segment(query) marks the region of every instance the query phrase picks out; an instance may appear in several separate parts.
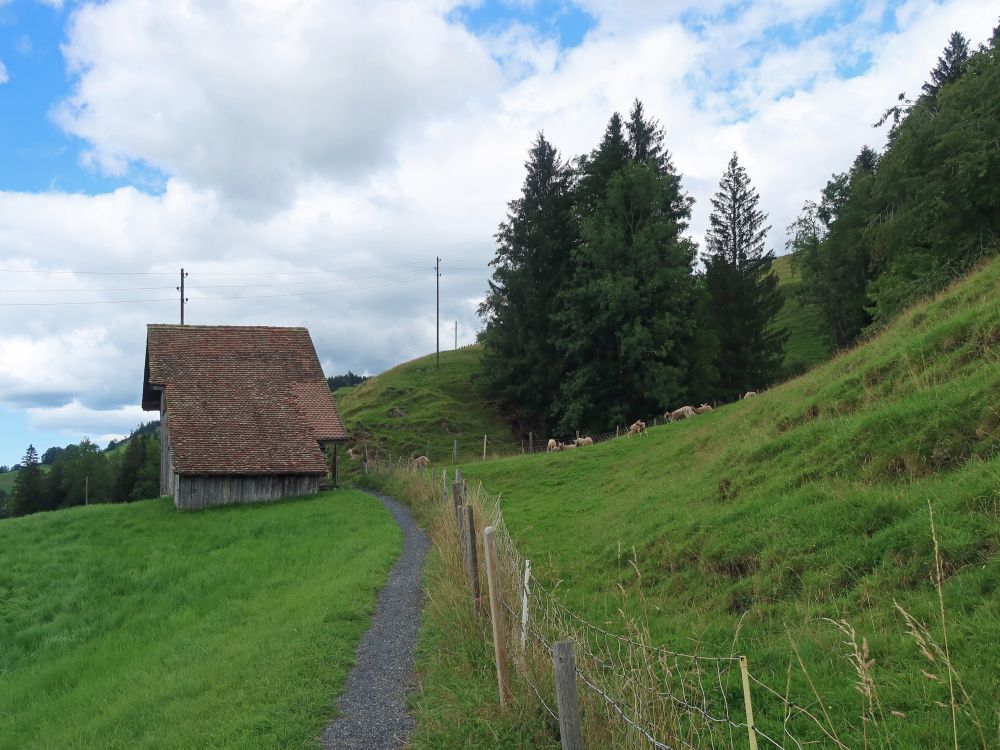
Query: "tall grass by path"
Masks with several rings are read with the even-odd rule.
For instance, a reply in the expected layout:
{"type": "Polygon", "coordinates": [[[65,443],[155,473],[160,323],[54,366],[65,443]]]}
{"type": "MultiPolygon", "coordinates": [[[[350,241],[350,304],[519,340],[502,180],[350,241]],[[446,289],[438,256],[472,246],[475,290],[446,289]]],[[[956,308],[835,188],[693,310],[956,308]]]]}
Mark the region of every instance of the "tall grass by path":
{"type": "Polygon", "coordinates": [[[334,712],[334,702],[374,608],[375,598],[401,548],[401,533],[381,504],[359,491],[341,490],[306,499],[179,514],[165,499],[122,505],[93,505],[0,522],[0,748],[316,748],[318,734],[334,712]]]}

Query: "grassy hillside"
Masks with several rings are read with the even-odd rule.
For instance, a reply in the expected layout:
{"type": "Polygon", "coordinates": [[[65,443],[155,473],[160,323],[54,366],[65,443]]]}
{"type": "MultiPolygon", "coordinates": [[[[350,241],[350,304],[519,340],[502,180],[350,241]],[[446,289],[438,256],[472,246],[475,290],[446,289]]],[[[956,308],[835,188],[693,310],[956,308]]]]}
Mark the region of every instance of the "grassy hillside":
{"type": "MultiPolygon", "coordinates": [[[[556,585],[566,604],[595,623],[620,623],[619,608],[645,614],[655,643],[711,655],[746,653],[756,677],[783,692],[788,678],[793,699],[814,707],[814,693],[791,648],[796,644],[815,687],[848,745],[861,746],[860,696],[842,632],[824,618],[848,621],[871,647],[872,671],[884,707],[900,713],[888,718],[889,747],[951,746],[948,679],[940,657],[928,662],[893,603],[897,602],[921,622],[939,644],[945,642],[934,581],[935,553],[927,506],[932,506],[942,562],[944,602],[952,661],[970,695],[983,730],[981,735],[965,705],[956,718],[962,747],[998,746],[1000,699],[1000,402],[1000,259],[933,301],[908,312],[881,336],[780,387],[689,421],[653,428],[645,438],[618,439],[574,452],[468,464],[467,475],[501,497],[506,521],[540,578],[556,585]]],[[[781,706],[763,696],[758,722],[781,737],[781,706]]]]}
{"type": "MultiPolygon", "coordinates": [[[[396,457],[426,454],[435,462],[452,460],[453,441],[458,440],[459,459],[481,454],[483,434],[489,435],[488,454],[507,454],[515,451],[515,440],[509,427],[474,388],[472,380],[480,368],[481,354],[478,346],[441,353],[440,369],[435,369],[435,355],[430,355],[402,364],[357,386],[338,389],[333,395],[348,430],[359,445],[365,442],[396,457]]],[[[521,450],[518,438],[516,450],[521,450]]]]}
{"type": "Polygon", "coordinates": [[[773,266],[779,278],[779,285],[785,299],[784,305],[776,316],[775,324],[787,330],[789,334],[785,349],[784,370],[790,373],[801,373],[828,358],[832,352],[834,346],[823,330],[819,310],[813,305],[803,305],[796,297],[796,293],[801,287],[802,282],[791,269],[791,254],[775,259],[773,266]]]}
{"type": "Polygon", "coordinates": [[[316,747],[318,734],[333,712],[333,704],[374,606],[374,598],[401,546],[401,534],[384,507],[365,494],[343,490],[306,500],[188,513],[176,512],[168,500],[81,507],[0,522],[0,748],[262,748],[316,747]]]}
{"type": "MultiPolygon", "coordinates": [[[[17,473],[16,471],[10,471],[8,472],[0,473],[0,490],[4,491],[9,494],[12,493],[17,473]]],[[[40,469],[44,474],[51,470],[51,465],[40,465],[40,469]]]]}

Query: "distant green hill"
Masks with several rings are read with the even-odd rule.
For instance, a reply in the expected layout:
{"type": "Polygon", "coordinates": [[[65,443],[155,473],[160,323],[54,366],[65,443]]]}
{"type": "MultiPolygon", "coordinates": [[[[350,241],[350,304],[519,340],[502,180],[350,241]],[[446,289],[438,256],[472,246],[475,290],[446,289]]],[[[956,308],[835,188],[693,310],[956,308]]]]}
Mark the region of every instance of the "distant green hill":
{"type": "Polygon", "coordinates": [[[365,445],[396,457],[409,458],[418,454],[426,455],[434,462],[451,461],[453,446],[457,440],[460,460],[482,455],[483,436],[488,435],[488,455],[504,455],[520,451],[520,440],[493,406],[485,402],[471,381],[481,369],[481,349],[476,345],[455,351],[441,352],[440,370],[435,368],[435,355],[429,355],[397,366],[357,386],[341,388],[334,392],[334,397],[343,420],[356,445],[365,445]]]}
{"type": "Polygon", "coordinates": [[[791,255],[785,255],[774,260],[773,267],[778,274],[780,287],[785,299],[783,306],[776,317],[775,325],[786,329],[790,335],[785,347],[784,368],[786,373],[799,374],[828,358],[833,353],[833,345],[828,335],[824,332],[819,310],[813,305],[803,305],[796,297],[796,292],[802,287],[801,279],[791,270],[791,255]]]}

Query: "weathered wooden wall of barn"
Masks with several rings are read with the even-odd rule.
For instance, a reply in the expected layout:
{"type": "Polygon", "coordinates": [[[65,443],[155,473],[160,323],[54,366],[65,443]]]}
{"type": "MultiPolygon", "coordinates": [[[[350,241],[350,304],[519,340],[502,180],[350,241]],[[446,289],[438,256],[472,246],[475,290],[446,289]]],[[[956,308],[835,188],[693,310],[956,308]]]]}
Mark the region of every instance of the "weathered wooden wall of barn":
{"type": "Polygon", "coordinates": [[[160,496],[170,495],[174,494],[173,481],[174,477],[170,449],[170,434],[166,411],[166,393],[161,391],[160,426],[161,456],[160,483],[160,496]]]}
{"type": "Polygon", "coordinates": [[[179,509],[195,509],[223,505],[263,502],[291,496],[317,494],[319,487],[320,475],[265,475],[235,476],[231,475],[211,476],[174,475],[174,505],[179,509]]]}

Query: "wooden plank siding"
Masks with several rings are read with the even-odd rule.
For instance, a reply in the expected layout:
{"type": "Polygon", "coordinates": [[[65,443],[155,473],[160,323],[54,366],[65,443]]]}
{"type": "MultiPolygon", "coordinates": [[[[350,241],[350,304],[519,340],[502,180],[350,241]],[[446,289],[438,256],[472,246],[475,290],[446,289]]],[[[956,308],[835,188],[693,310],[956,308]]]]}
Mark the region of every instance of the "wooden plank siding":
{"type": "Polygon", "coordinates": [[[297,474],[293,475],[173,475],[173,493],[175,507],[179,509],[198,509],[212,506],[264,502],[290,496],[313,495],[318,492],[321,476],[297,474]]]}

